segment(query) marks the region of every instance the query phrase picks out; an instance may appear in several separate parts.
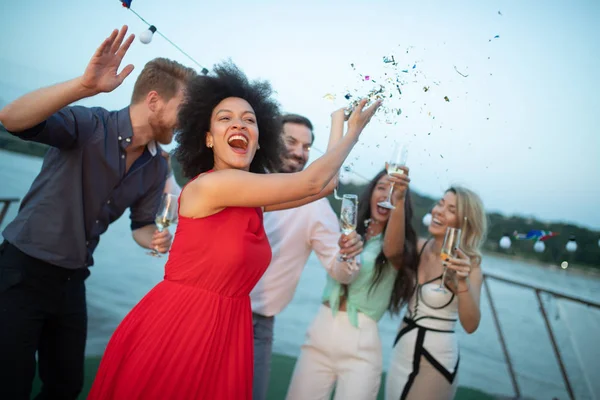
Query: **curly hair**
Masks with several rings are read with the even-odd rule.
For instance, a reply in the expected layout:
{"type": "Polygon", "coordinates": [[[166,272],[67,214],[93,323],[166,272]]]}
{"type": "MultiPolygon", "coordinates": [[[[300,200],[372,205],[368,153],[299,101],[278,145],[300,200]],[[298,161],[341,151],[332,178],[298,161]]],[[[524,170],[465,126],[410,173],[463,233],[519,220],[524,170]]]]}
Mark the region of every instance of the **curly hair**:
{"type": "Polygon", "coordinates": [[[260,148],[256,153],[250,165],[250,171],[256,173],[262,173],[279,170],[282,145],[280,137],[282,131],[279,104],[272,96],[274,92],[269,82],[265,81],[256,81],[250,82],[244,73],[236,66],[229,61],[214,66],[212,75],[200,75],[190,80],[186,92],[186,97],[179,110],[179,128],[175,138],[178,145],[174,153],[176,158],[181,165],[185,177],[192,178],[213,168],[214,164],[214,156],[213,149],[206,146],[206,134],[211,128],[211,118],[213,110],[222,100],[232,97],[242,98],[248,102],[254,110],[259,131],[259,142],[260,148]]]}

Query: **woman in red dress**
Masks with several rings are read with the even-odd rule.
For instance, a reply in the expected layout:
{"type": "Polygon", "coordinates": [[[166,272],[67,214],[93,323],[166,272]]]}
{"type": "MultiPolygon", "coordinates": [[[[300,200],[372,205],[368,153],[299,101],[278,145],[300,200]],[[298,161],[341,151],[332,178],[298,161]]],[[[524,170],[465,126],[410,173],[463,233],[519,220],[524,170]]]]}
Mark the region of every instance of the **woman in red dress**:
{"type": "Polygon", "coordinates": [[[272,97],[272,89],[267,82],[249,82],[243,73],[232,64],[221,64],[214,69],[214,75],[197,77],[187,88],[187,98],[180,111],[177,156],[185,175],[193,179],[184,187],[180,197],[179,220],[175,237],[165,268],[164,280],[154,287],[130,312],[115,331],[108,345],[88,399],[223,399],[250,400],[252,396],[253,358],[252,319],[249,294],[269,264],[272,253],[262,225],[262,212],[295,207],[322,197],[380,103],[363,110],[365,101],[359,104],[349,119],[347,133],[332,149],[301,172],[290,174],[264,174],[267,169],[277,170],[276,164],[280,158],[280,138],[279,107],[272,97]]]}

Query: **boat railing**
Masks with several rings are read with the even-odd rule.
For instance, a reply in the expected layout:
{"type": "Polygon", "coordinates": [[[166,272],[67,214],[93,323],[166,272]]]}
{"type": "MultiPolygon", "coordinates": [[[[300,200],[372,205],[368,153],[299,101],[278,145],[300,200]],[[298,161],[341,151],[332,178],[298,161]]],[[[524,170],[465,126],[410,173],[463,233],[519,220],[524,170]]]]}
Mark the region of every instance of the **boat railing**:
{"type": "Polygon", "coordinates": [[[18,198],[0,198],[0,204],[2,204],[2,208],[0,210],[0,225],[2,225],[2,223],[7,213],[9,208],[12,203],[17,203],[21,200],[18,198]]]}
{"type": "Polygon", "coordinates": [[[515,398],[521,398],[521,393],[513,364],[499,319],[488,281],[493,280],[520,287],[534,291],[540,311],[544,321],[558,366],[560,370],[565,387],[570,399],[575,399],[574,391],[566,369],[561,351],[558,346],[555,334],[549,320],[548,313],[542,301],[542,293],[546,294],[558,299],[563,299],[597,309],[600,309],[600,304],[583,298],[567,295],[554,291],[512,280],[484,272],[483,282],[492,314],[496,331],[497,332],[513,388],[515,398]]]}
{"type": "MultiPolygon", "coordinates": [[[[521,398],[521,393],[515,371],[501,325],[498,316],[493,297],[488,281],[493,280],[516,286],[534,291],[538,305],[546,327],[556,360],[560,370],[566,390],[570,399],[575,399],[573,387],[569,378],[562,355],[557,343],[555,334],[549,320],[548,313],[542,300],[542,294],[546,294],[558,299],[563,299],[597,309],[600,309],[600,304],[583,298],[567,295],[554,291],[512,280],[492,274],[483,273],[483,283],[492,314],[496,331],[498,336],[513,388],[514,393],[516,398],[521,398]]],[[[0,198],[0,203],[2,207],[0,210],[0,225],[1,225],[12,203],[17,203],[21,200],[17,198],[0,198]]]]}

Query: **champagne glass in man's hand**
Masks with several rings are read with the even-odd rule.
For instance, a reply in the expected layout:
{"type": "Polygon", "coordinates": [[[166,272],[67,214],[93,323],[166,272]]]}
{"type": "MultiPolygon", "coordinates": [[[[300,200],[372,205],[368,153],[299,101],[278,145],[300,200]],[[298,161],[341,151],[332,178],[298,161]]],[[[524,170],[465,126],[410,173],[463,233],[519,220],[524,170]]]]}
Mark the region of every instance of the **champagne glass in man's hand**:
{"type": "Polygon", "coordinates": [[[124,41],[125,36],[128,28],[125,24],[120,31],[115,29],[111,34],[98,48],[92,57],[81,79],[81,84],[85,89],[95,93],[110,92],[117,88],[134,69],[132,64],[125,66],[121,72],[117,73],[122,60],[134,39],[133,33],[124,41]]]}
{"type": "MultiPolygon", "coordinates": [[[[349,235],[356,230],[357,225],[358,203],[358,196],[353,194],[344,194],[342,197],[342,203],[340,211],[340,224],[343,235],[349,235]]],[[[352,262],[354,258],[350,259],[342,255],[339,259],[341,261],[345,261],[352,262]]]]}
{"type": "MultiPolygon", "coordinates": [[[[177,217],[178,211],[178,197],[172,194],[165,193],[162,197],[158,212],[155,217],[155,223],[159,232],[162,232],[172,224],[173,224],[177,217]]],[[[156,257],[160,257],[159,250],[155,248],[150,252],[146,254],[148,254],[156,257]]]]}

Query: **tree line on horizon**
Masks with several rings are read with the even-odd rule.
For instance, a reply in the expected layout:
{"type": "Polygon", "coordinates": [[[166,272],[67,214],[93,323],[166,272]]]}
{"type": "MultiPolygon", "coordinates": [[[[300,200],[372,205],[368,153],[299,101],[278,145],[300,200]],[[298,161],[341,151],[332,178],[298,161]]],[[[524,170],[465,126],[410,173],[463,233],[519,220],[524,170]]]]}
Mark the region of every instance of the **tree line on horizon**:
{"type": "MultiPolygon", "coordinates": [[[[553,222],[545,222],[534,218],[515,215],[511,216],[506,216],[500,213],[494,212],[487,214],[488,220],[488,233],[487,240],[484,245],[484,251],[496,253],[557,265],[564,261],[568,263],[600,270],[600,233],[571,223],[553,222]],[[512,232],[525,233],[533,229],[539,229],[557,232],[559,235],[545,240],[546,250],[540,254],[533,251],[533,241],[518,241],[512,238],[512,232]],[[511,235],[512,244],[509,249],[502,249],[499,245],[499,241],[504,234],[511,235]],[[564,248],[571,235],[575,237],[578,247],[574,253],[570,253],[564,248]]],[[[39,143],[23,141],[15,138],[4,130],[0,124],[0,149],[41,157],[45,155],[48,146],[39,143]]],[[[411,199],[414,211],[413,225],[421,237],[428,237],[427,227],[422,223],[423,216],[430,212],[437,200],[419,193],[411,189],[411,199]]],[[[349,193],[360,194],[368,185],[354,182],[350,182],[341,186],[340,193],[349,193]]],[[[187,180],[182,176],[181,168],[176,159],[171,157],[172,165],[175,178],[180,185],[184,185],[187,180]]],[[[331,195],[327,198],[339,218],[340,202],[331,195]]],[[[12,196],[18,194],[8,194],[12,196]]]]}

